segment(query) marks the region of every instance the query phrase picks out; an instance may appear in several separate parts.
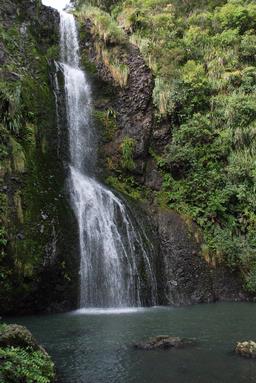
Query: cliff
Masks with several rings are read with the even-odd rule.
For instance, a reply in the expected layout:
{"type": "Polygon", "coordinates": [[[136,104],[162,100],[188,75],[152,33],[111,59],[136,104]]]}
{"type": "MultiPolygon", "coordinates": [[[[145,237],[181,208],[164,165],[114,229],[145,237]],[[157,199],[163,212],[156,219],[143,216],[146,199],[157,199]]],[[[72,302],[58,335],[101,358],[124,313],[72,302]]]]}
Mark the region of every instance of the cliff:
{"type": "Polygon", "coordinates": [[[76,306],[77,296],[78,260],[76,245],[76,223],[66,197],[65,168],[63,161],[58,157],[58,135],[53,87],[54,69],[53,60],[59,57],[59,18],[58,13],[41,5],[40,1],[0,1],[1,17],[1,32],[0,55],[1,66],[0,77],[0,197],[0,291],[0,313],[58,310],[68,309],[76,306]]]}

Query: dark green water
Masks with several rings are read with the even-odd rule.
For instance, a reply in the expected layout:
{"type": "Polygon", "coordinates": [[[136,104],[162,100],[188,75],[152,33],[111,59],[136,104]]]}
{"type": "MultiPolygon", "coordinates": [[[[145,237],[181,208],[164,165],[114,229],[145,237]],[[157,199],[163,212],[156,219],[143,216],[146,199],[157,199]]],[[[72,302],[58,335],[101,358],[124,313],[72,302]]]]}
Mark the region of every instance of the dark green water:
{"type": "Polygon", "coordinates": [[[237,340],[256,339],[256,304],[238,303],[220,303],[222,304],[201,305],[182,308],[155,308],[134,312],[114,314],[108,313],[71,313],[58,315],[16,318],[9,318],[9,321],[26,325],[46,348],[53,357],[61,374],[62,381],[66,383],[202,383],[243,383],[256,382],[256,360],[249,360],[238,357],[232,351],[237,340]],[[200,343],[194,348],[166,351],[140,351],[132,348],[133,342],[139,341],[151,336],[167,334],[185,337],[196,337],[200,343]]]}

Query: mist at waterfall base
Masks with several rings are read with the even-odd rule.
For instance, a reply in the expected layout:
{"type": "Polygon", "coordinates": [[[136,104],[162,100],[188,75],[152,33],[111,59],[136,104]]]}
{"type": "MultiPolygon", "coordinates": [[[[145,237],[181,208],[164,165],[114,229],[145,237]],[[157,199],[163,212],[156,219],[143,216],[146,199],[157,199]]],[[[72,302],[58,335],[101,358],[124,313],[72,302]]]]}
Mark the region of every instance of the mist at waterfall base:
{"type": "Polygon", "coordinates": [[[79,45],[77,28],[73,15],[60,10],[60,37],[61,59],[59,65],[62,69],[65,82],[65,106],[69,137],[69,148],[70,152],[68,180],[71,204],[77,219],[79,231],[80,259],[80,307],[138,307],[145,303],[144,292],[148,290],[146,301],[152,305],[156,304],[156,282],[152,265],[151,246],[145,244],[148,240],[139,226],[134,224],[134,219],[121,199],[99,182],[95,177],[97,142],[96,134],[92,117],[92,97],[90,84],[85,73],[81,70],[80,65],[79,45]],[[143,269],[143,281],[141,278],[139,269],[143,269]]]}
{"type": "Polygon", "coordinates": [[[256,305],[248,303],[218,303],[207,305],[200,305],[178,308],[165,308],[133,309],[129,312],[124,312],[120,310],[118,315],[112,311],[89,309],[87,314],[74,313],[45,316],[10,318],[10,322],[26,325],[46,348],[56,363],[61,383],[200,383],[246,383],[255,382],[256,372],[256,365],[255,360],[241,358],[232,351],[237,341],[256,338],[255,318],[256,314],[256,305]],[[197,346],[185,349],[150,351],[141,351],[133,348],[133,343],[161,334],[167,334],[183,337],[196,338],[198,342],[197,346]]]}

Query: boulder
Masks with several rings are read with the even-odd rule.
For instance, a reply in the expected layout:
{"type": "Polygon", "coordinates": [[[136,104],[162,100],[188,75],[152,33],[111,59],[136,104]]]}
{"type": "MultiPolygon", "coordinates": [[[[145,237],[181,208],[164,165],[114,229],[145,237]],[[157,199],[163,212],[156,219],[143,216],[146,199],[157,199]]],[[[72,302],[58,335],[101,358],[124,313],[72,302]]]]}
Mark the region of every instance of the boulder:
{"type": "Polygon", "coordinates": [[[192,346],[196,343],[194,339],[189,339],[177,337],[175,336],[161,335],[149,339],[145,341],[133,344],[136,349],[145,350],[153,350],[158,349],[167,350],[172,349],[183,348],[188,346],[192,346]]]}
{"type": "Polygon", "coordinates": [[[19,347],[24,348],[29,347],[36,351],[40,351],[46,354],[46,351],[40,346],[36,340],[32,335],[28,329],[27,329],[23,326],[15,324],[10,324],[12,325],[7,325],[0,328],[0,347],[19,347]]]}
{"type": "Polygon", "coordinates": [[[256,358],[256,342],[251,340],[247,341],[239,342],[236,344],[235,351],[236,353],[243,357],[250,358],[256,358]]]}

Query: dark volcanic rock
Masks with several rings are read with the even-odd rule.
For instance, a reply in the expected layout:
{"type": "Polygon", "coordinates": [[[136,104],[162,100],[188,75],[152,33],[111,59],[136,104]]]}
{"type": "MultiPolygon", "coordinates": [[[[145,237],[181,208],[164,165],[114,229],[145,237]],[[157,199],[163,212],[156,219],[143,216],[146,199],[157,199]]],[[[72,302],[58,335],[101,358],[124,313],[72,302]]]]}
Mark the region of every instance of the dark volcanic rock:
{"type": "Polygon", "coordinates": [[[201,250],[202,239],[199,231],[196,225],[192,222],[183,218],[173,211],[159,209],[154,212],[148,213],[154,218],[157,229],[160,242],[160,246],[158,262],[158,277],[159,303],[164,304],[172,304],[176,305],[198,303],[205,303],[220,300],[245,300],[247,296],[243,293],[242,282],[236,273],[233,273],[224,267],[214,268],[202,257],[201,250]]]}
{"type": "Polygon", "coordinates": [[[158,211],[157,218],[157,223],[160,241],[161,253],[162,259],[161,259],[163,278],[158,279],[165,282],[163,287],[165,298],[168,304],[185,304],[207,302],[214,300],[211,280],[210,269],[205,261],[199,256],[200,248],[200,244],[196,242],[194,235],[196,230],[192,224],[190,233],[188,227],[182,218],[174,212],[170,211],[158,211]]]}
{"type": "Polygon", "coordinates": [[[159,191],[161,190],[162,183],[163,181],[163,177],[160,172],[157,168],[155,161],[153,159],[149,159],[147,163],[145,175],[145,186],[146,186],[152,189],[152,190],[159,191]]]}
{"type": "Polygon", "coordinates": [[[167,350],[172,349],[183,348],[188,346],[192,346],[196,344],[196,341],[193,339],[189,339],[172,336],[164,335],[160,335],[162,336],[157,336],[149,339],[149,340],[133,344],[136,349],[145,350],[153,350],[158,349],[167,350]]]}
{"type": "Polygon", "coordinates": [[[119,124],[122,128],[117,139],[121,141],[123,137],[127,135],[136,140],[136,146],[134,155],[135,159],[141,158],[145,159],[148,153],[149,143],[153,126],[153,110],[151,102],[151,98],[153,87],[153,78],[151,73],[140,54],[139,49],[131,44],[129,51],[127,62],[130,73],[127,87],[119,91],[116,108],[119,116],[119,124]]]}

